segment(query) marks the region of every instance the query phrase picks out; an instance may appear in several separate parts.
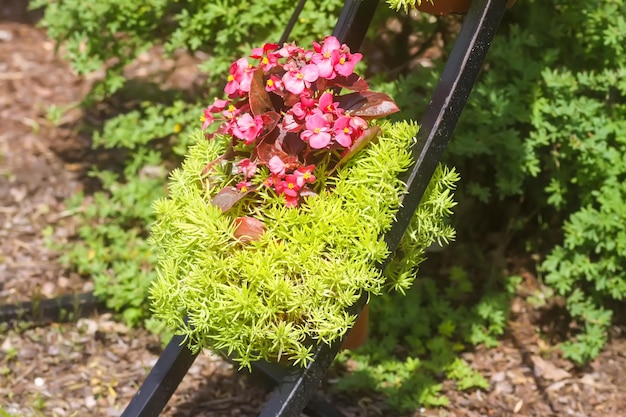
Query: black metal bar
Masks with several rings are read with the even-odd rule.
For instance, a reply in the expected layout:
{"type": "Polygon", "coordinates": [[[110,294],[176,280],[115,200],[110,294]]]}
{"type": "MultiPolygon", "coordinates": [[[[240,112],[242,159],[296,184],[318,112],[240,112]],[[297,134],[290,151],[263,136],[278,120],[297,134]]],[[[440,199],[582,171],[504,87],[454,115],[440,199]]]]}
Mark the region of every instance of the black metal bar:
{"type": "MultiPolygon", "coordinates": [[[[422,118],[421,127],[413,153],[415,163],[405,180],[407,185],[407,193],[396,216],[396,221],[389,233],[385,236],[385,240],[392,253],[396,250],[407,227],[441,158],[481,68],[483,62],[504,13],[506,0],[474,0],[443,72],[428,109],[422,118]]],[[[317,347],[313,361],[303,370],[294,370],[283,378],[262,412],[261,417],[285,417],[298,415],[314,395],[326,371],[330,366],[339,349],[341,342],[339,341],[330,346],[322,344],[317,347]]],[[[367,301],[364,294],[351,310],[360,311],[367,301]]],[[[359,13],[351,10],[348,16],[355,16],[359,13]]],[[[350,31],[342,31],[343,36],[349,37],[350,31]]],[[[352,39],[356,44],[360,45],[359,39],[352,39]]],[[[366,29],[359,31],[364,35],[366,29]]]]}
{"type": "Polygon", "coordinates": [[[340,42],[349,46],[351,50],[355,51],[359,49],[369,27],[379,2],[378,0],[346,0],[343,7],[332,35],[336,37],[340,42]]]}
{"type": "Polygon", "coordinates": [[[407,186],[407,194],[403,197],[402,205],[396,216],[396,220],[384,238],[391,253],[395,252],[402,238],[449,141],[470,93],[476,81],[489,48],[505,12],[506,0],[474,0],[467,15],[428,108],[422,117],[415,147],[412,152],[415,165],[404,179],[407,186]]]}
{"type": "Polygon", "coordinates": [[[280,45],[284,44],[288,39],[291,32],[296,23],[299,16],[305,5],[306,0],[299,0],[298,4],[297,4],[296,8],[292,14],[290,20],[289,20],[285,29],[278,43],[280,45]]]}
{"type": "Polygon", "coordinates": [[[5,323],[9,327],[13,327],[17,321],[22,322],[32,322],[38,325],[53,322],[66,322],[73,321],[81,317],[86,317],[92,314],[97,310],[106,308],[105,303],[94,296],[92,292],[65,295],[50,299],[39,299],[20,303],[4,305],[0,306],[0,323],[5,323]]]}
{"type": "Polygon", "coordinates": [[[198,354],[193,354],[185,342],[184,336],[177,335],[172,338],[138,391],[129,404],[121,416],[124,417],[155,417],[159,415],[180,383],[198,354]]]}

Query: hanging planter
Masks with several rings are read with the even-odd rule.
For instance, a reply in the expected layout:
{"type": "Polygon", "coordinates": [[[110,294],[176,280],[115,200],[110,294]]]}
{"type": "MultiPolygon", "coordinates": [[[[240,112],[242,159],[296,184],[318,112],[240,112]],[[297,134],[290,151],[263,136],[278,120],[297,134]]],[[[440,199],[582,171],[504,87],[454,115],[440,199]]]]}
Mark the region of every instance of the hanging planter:
{"type": "MultiPolygon", "coordinates": [[[[225,99],[217,99],[204,110],[202,131],[194,133],[195,145],[190,149],[182,167],[172,172],[169,197],[155,203],[157,219],[153,226],[151,239],[158,253],[158,277],[151,289],[153,313],[178,333],[186,335],[189,347],[195,352],[205,347],[231,355],[244,367],[259,359],[285,361],[302,366],[310,362],[315,344],[333,342],[351,330],[357,317],[346,312],[363,294],[376,295],[386,290],[404,290],[411,286],[415,267],[423,258],[423,250],[436,240],[445,241],[453,237],[454,230],[443,222],[453,204],[450,191],[458,176],[452,171],[438,168],[398,252],[403,255],[392,259],[384,274],[376,266],[390,255],[381,237],[391,226],[405,186],[397,177],[411,165],[410,151],[418,126],[413,122],[391,123],[377,120],[398,110],[389,96],[371,91],[366,81],[354,73],[354,65],[362,58],[330,36],[309,51],[292,44],[266,44],[230,67],[225,99]]],[[[367,310],[359,319],[367,322],[367,310]]]]}
{"type": "MultiPolygon", "coordinates": [[[[469,9],[472,0],[394,0],[390,1],[391,6],[397,10],[401,8],[407,10],[410,8],[414,8],[419,11],[435,15],[460,14],[466,13],[469,9]]],[[[507,8],[512,6],[516,0],[507,0],[507,8]]]]}

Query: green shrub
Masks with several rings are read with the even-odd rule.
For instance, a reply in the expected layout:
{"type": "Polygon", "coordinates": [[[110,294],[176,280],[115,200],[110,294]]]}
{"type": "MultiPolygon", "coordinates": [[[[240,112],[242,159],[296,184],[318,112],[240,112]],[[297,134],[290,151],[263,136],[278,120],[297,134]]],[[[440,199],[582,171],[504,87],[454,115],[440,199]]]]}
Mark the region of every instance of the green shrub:
{"type": "MultiPolygon", "coordinates": [[[[621,224],[626,222],[620,199],[624,194],[621,184],[626,177],[626,161],[623,156],[626,134],[626,6],[623,1],[606,0],[586,1],[553,0],[548,2],[531,0],[517,3],[507,14],[501,29],[490,50],[484,70],[470,97],[448,150],[446,163],[458,168],[463,179],[458,194],[462,206],[474,199],[490,204],[490,210],[505,211],[508,197],[522,195],[528,211],[520,211],[518,215],[526,217],[525,228],[535,228],[528,236],[537,236],[539,229],[549,235],[530,244],[538,251],[548,254],[540,269],[545,275],[546,283],[567,299],[567,306],[572,316],[580,321],[580,336],[563,346],[566,356],[578,362],[583,362],[596,355],[605,341],[611,314],[606,302],[624,299],[626,281],[618,266],[626,264],[621,224]],[[561,228],[563,243],[554,245],[553,231],[561,228]]],[[[426,103],[411,101],[427,82],[432,85],[437,76],[430,71],[415,71],[373,88],[388,92],[405,112],[395,117],[422,113],[426,103]]],[[[459,230],[476,234],[479,230],[459,230]]],[[[435,62],[435,68],[441,68],[442,62],[435,62]]],[[[485,210],[475,204],[473,210],[485,210]]]]}

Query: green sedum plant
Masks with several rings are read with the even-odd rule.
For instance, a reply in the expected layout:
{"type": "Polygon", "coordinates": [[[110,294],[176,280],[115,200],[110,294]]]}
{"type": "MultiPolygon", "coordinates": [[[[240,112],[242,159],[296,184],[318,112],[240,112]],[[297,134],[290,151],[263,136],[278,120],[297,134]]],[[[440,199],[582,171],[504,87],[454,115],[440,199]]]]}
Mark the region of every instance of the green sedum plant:
{"type": "Polygon", "coordinates": [[[410,275],[421,260],[421,252],[435,240],[448,241],[454,230],[442,223],[453,205],[450,189],[457,177],[451,172],[438,172],[439,184],[429,186],[423,205],[402,245],[401,261],[395,262],[387,279],[378,267],[389,254],[382,236],[390,228],[405,186],[398,178],[411,164],[410,151],[418,128],[414,123],[367,123],[397,111],[395,104],[384,94],[370,91],[367,83],[352,71],[362,55],[354,54],[331,35],[308,51],[293,44],[266,44],[230,65],[225,99],[216,99],[204,112],[203,127],[206,137],[199,133],[182,168],[173,172],[169,198],[156,202],[157,219],[152,230],[152,239],[158,250],[159,276],[151,291],[155,316],[186,336],[193,351],[207,347],[230,354],[245,367],[255,360],[286,357],[302,367],[312,360],[312,349],[316,343],[332,343],[348,330],[356,318],[347,311],[360,297],[380,294],[385,284],[404,291],[411,285],[410,275]]]}
{"type": "MultiPolygon", "coordinates": [[[[356,319],[345,311],[364,291],[373,295],[382,293],[387,278],[374,266],[389,254],[379,236],[390,227],[404,186],[396,177],[410,165],[408,150],[418,127],[408,123],[393,125],[382,123],[382,137],[337,171],[337,179],[329,179],[333,189],[310,199],[299,209],[286,208],[282,198],[268,196],[262,205],[236,206],[226,215],[210,201],[222,185],[218,183],[209,188],[203,187],[202,169],[222,152],[226,145],[224,140],[207,141],[200,133],[194,134],[197,142],[180,170],[173,172],[168,199],[159,200],[155,206],[158,219],[153,228],[152,238],[158,249],[159,275],[151,291],[156,316],[189,337],[189,343],[194,350],[209,346],[235,355],[243,366],[256,359],[285,356],[304,366],[311,358],[312,341],[329,343],[342,336],[356,319]],[[236,219],[252,214],[265,225],[265,233],[256,241],[245,244],[235,237],[236,219]]],[[[414,225],[424,221],[428,225],[422,229],[413,228],[403,244],[420,254],[435,239],[447,240],[453,236],[452,230],[441,222],[454,204],[450,195],[440,190],[451,186],[456,180],[455,173],[439,169],[436,180],[439,184],[431,187],[425,198],[428,203],[416,217],[414,225]],[[422,232],[427,236],[420,244],[408,241],[422,232]]],[[[416,266],[413,261],[394,271],[389,285],[405,289],[409,284],[405,275],[416,266]]]]}

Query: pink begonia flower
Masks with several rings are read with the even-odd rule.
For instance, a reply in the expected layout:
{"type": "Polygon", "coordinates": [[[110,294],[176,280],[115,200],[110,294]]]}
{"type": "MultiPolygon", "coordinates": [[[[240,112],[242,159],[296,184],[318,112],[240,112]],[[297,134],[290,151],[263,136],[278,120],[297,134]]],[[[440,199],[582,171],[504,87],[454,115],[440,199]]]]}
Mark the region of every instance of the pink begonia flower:
{"type": "Polygon", "coordinates": [[[312,64],[308,64],[300,68],[295,67],[290,68],[286,68],[287,70],[282,79],[285,89],[293,94],[299,94],[309,87],[311,82],[315,82],[318,78],[318,70],[316,65],[312,64]]]}
{"type": "Polygon", "coordinates": [[[215,119],[213,115],[209,110],[208,108],[203,111],[203,116],[201,117],[202,125],[201,129],[204,130],[210,125],[214,122],[215,119]]]}
{"type": "Polygon", "coordinates": [[[228,81],[224,89],[224,90],[229,97],[234,97],[243,95],[249,92],[253,74],[253,69],[251,65],[249,65],[247,58],[241,58],[232,64],[229,71],[228,81]]]}
{"type": "Polygon", "coordinates": [[[207,109],[211,112],[213,113],[217,113],[221,112],[230,104],[230,100],[228,100],[220,99],[216,98],[213,104],[209,105],[207,109]]]}
{"type": "Polygon", "coordinates": [[[363,130],[367,128],[367,122],[363,119],[359,117],[341,116],[335,122],[333,128],[334,137],[335,141],[345,148],[349,148],[357,137],[361,134],[363,130]]]}
{"type": "Polygon", "coordinates": [[[334,97],[333,93],[329,92],[324,92],[320,97],[318,103],[318,107],[325,113],[336,114],[337,112],[339,103],[334,101],[334,97]]]}
{"type": "Polygon", "coordinates": [[[316,178],[312,173],[315,168],[315,165],[309,165],[305,167],[300,167],[292,174],[296,177],[296,181],[299,187],[303,187],[306,184],[315,182],[316,178]]]}
{"type": "Polygon", "coordinates": [[[246,145],[252,143],[257,137],[263,128],[263,121],[261,116],[255,116],[254,118],[248,113],[246,113],[237,119],[236,123],[232,127],[232,134],[236,137],[245,141],[246,145]]]}
{"type": "Polygon", "coordinates": [[[304,90],[300,95],[300,102],[299,104],[302,109],[307,112],[314,107],[316,103],[316,99],[312,96],[311,91],[307,90],[304,90]]]}
{"type": "Polygon", "coordinates": [[[277,53],[273,52],[278,48],[278,44],[269,43],[265,43],[262,48],[253,48],[251,54],[251,58],[259,59],[264,71],[268,71],[272,68],[277,65],[279,56],[277,53]]]}
{"type": "Polygon", "coordinates": [[[322,45],[316,42],[313,42],[314,49],[316,53],[312,56],[311,61],[318,66],[319,73],[319,77],[327,79],[333,79],[337,76],[334,67],[337,62],[338,56],[331,53],[335,50],[339,50],[341,46],[337,38],[330,36],[323,41],[322,45]]]}
{"type": "Polygon", "coordinates": [[[280,180],[275,185],[276,192],[280,194],[284,194],[289,197],[296,197],[299,195],[299,191],[302,187],[298,185],[297,178],[294,174],[290,174],[285,176],[284,180],[280,180]]]}
{"type": "Polygon", "coordinates": [[[301,134],[302,140],[309,143],[310,147],[314,149],[321,149],[327,146],[330,142],[331,138],[329,122],[327,120],[319,110],[316,112],[311,114],[306,117],[305,125],[306,129],[301,134]]]}
{"type": "Polygon", "coordinates": [[[275,155],[273,156],[272,156],[268,162],[268,169],[269,167],[271,173],[278,176],[282,176],[285,175],[285,171],[286,167],[284,163],[281,159],[281,158],[275,155]]]}
{"type": "Polygon", "coordinates": [[[241,171],[244,175],[245,178],[250,178],[254,176],[257,170],[257,163],[255,162],[251,162],[249,158],[244,158],[237,164],[241,171]]]}
{"type": "Polygon", "coordinates": [[[290,44],[284,44],[283,47],[276,51],[277,55],[282,57],[284,58],[291,57],[295,57],[300,54],[304,52],[304,49],[292,43],[290,44]]]}
{"type": "Polygon", "coordinates": [[[341,50],[337,50],[333,51],[334,58],[336,61],[334,68],[337,73],[343,76],[350,76],[354,72],[354,68],[357,63],[362,59],[362,54],[358,53],[350,54],[348,47],[342,47],[341,50]]]}
{"type": "Polygon", "coordinates": [[[249,191],[251,186],[252,186],[251,182],[247,181],[240,181],[236,186],[236,187],[240,192],[245,193],[249,191]]]}
{"type": "Polygon", "coordinates": [[[297,195],[296,197],[292,197],[285,195],[285,205],[290,208],[297,207],[299,202],[297,195]]]}
{"type": "Polygon", "coordinates": [[[283,89],[283,85],[282,80],[275,75],[271,75],[269,79],[267,81],[265,87],[266,92],[271,92],[277,90],[281,90],[283,89]]]}

